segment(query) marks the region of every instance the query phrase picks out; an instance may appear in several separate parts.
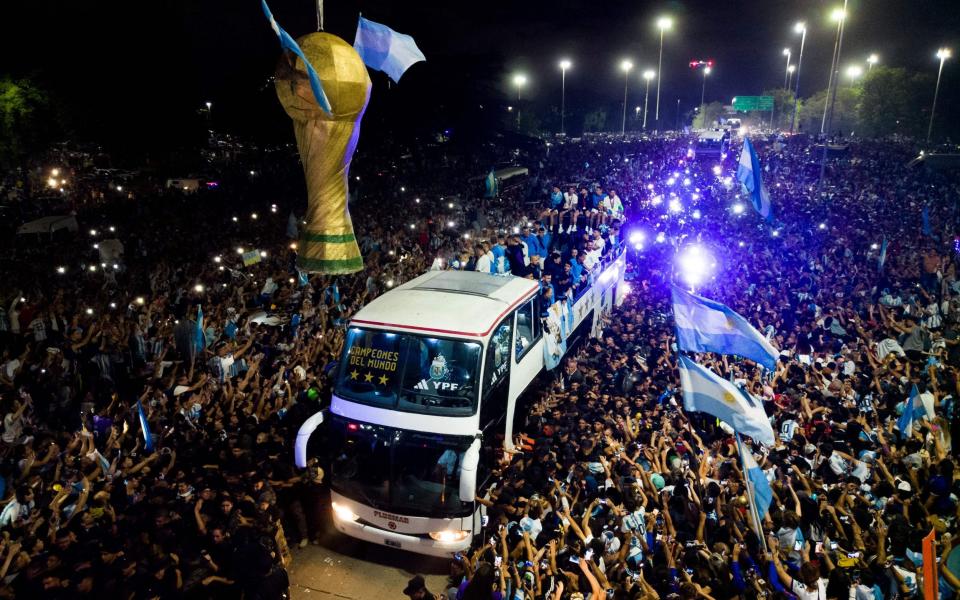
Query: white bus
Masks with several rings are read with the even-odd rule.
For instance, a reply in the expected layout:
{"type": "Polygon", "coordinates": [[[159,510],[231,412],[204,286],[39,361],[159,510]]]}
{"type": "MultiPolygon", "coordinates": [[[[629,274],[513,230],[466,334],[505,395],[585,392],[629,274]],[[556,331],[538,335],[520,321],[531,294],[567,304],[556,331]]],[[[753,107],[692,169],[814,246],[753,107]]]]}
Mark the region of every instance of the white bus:
{"type": "MultiPolygon", "coordinates": [[[[325,430],[331,454],[330,479],[333,520],[338,531],[366,541],[428,555],[443,556],[469,548],[473,535],[479,532],[483,507],[475,502],[476,492],[485,489],[498,450],[512,446],[514,423],[525,415],[517,399],[544,367],[544,342],[537,280],[459,271],[431,271],[378,297],[356,314],[349,324],[325,430]]],[[[623,300],[625,257],[621,254],[594,274],[595,283],[572,304],[572,331],[598,332],[601,317],[623,300]]],[[[322,418],[309,419],[298,436],[297,463],[306,462],[306,441],[322,418]]]]}

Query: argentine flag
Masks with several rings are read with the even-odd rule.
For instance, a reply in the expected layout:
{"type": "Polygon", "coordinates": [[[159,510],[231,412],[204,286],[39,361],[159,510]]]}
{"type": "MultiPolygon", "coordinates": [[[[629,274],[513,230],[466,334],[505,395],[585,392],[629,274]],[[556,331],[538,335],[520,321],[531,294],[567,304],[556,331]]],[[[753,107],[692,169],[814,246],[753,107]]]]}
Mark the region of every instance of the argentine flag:
{"type": "Polygon", "coordinates": [[[769,194],[762,181],[760,163],[755,150],[749,139],[745,138],[737,170],[737,178],[750,196],[752,202],[758,213],[768,221],[772,220],[771,204],[769,194]]]}
{"type": "Polygon", "coordinates": [[[779,353],[763,335],[738,314],[724,305],[693,294],[675,285],[672,288],[673,307],[676,325],[678,348],[690,352],[713,352],[721,354],[738,355],[752,360],[770,370],[775,370],[779,353]]]}
{"type": "Polygon", "coordinates": [[[154,448],[154,443],[152,433],[151,433],[148,421],[147,416],[140,400],[138,400],[136,404],[138,418],[141,428],[142,434],[144,438],[144,447],[147,452],[153,452],[154,448]]]}
{"type": "Polygon", "coordinates": [[[278,25],[267,4],[266,0],[262,0],[261,5],[262,9],[272,28],[278,37],[282,48],[294,54],[303,61],[315,99],[323,111],[329,113],[331,112],[331,106],[322,86],[322,84],[318,74],[297,43],[287,32],[278,25]]]}
{"type": "Polygon", "coordinates": [[[360,17],[354,43],[354,48],[368,67],[385,72],[394,82],[398,82],[406,70],[415,63],[427,60],[411,36],[399,33],[384,25],[360,17]]]}
{"type": "Polygon", "coordinates": [[[921,419],[927,414],[921,400],[917,386],[914,384],[911,389],[910,396],[904,404],[902,413],[897,422],[897,426],[901,439],[905,439],[911,437],[913,432],[913,425],[914,421],[921,419]]]}
{"type": "Polygon", "coordinates": [[[682,354],[679,358],[679,370],[685,410],[705,412],[714,416],[727,424],[740,434],[749,436],[767,446],[773,446],[775,442],[774,432],[761,404],[731,383],[682,354]]]}
{"type": "Polygon", "coordinates": [[[769,507],[772,502],[773,494],[772,490],[765,474],[756,461],[751,451],[741,444],[739,449],[741,453],[746,472],[746,476],[753,500],[760,520],[764,518],[768,511],[769,507]]]}

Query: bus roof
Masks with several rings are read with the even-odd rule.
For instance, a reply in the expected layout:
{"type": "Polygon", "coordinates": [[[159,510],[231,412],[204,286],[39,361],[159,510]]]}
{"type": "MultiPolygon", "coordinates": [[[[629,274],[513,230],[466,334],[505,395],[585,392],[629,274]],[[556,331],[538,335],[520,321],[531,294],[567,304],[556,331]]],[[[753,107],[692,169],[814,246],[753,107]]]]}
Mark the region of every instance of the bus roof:
{"type": "Polygon", "coordinates": [[[379,328],[411,330],[435,335],[481,337],[487,336],[505,315],[539,291],[539,283],[534,280],[510,276],[497,276],[483,273],[463,271],[431,271],[378,297],[359,311],[351,321],[351,325],[370,326],[379,328]]]}

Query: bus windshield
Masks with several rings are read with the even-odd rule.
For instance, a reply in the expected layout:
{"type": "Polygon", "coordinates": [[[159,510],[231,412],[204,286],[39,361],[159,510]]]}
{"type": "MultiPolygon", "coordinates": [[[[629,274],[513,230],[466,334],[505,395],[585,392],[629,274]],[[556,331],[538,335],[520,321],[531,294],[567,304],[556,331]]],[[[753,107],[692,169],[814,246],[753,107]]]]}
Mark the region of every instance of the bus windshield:
{"type": "Polygon", "coordinates": [[[470,416],[476,412],[481,347],[480,343],[357,328],[349,328],[334,392],[337,396],[358,402],[396,410],[446,416],[470,416]]]}
{"type": "Polygon", "coordinates": [[[464,508],[459,497],[460,465],[465,452],[473,441],[470,437],[418,432],[356,422],[335,415],[331,418],[330,437],[331,447],[337,449],[332,462],[331,484],[334,490],[351,499],[380,510],[415,516],[447,517],[462,516],[464,508]]]}

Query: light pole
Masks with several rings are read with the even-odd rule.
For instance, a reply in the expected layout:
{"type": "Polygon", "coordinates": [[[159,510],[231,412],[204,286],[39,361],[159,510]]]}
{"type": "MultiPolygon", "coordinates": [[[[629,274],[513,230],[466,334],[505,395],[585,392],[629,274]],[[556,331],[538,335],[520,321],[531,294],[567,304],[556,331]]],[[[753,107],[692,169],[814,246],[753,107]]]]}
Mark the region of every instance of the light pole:
{"type": "Polygon", "coordinates": [[[647,124],[648,105],[650,81],[655,77],[655,72],[652,70],[647,70],[642,74],[646,82],[645,96],[643,110],[643,122],[642,126],[643,130],[646,130],[647,124]]]}
{"type": "MultiPolygon", "coordinates": [[[[839,64],[842,48],[842,38],[848,0],[844,0],[844,4],[843,8],[836,8],[831,15],[834,20],[838,21],[838,26],[837,35],[834,52],[834,59],[831,67],[830,80],[834,82],[832,89],[827,85],[830,92],[829,113],[829,120],[826,119],[827,115],[827,108],[825,105],[825,121],[822,125],[821,132],[832,130],[832,122],[837,90],[839,86],[839,64]]],[[[827,140],[823,139],[823,151],[821,159],[821,163],[820,176],[818,182],[818,197],[822,192],[822,188],[825,177],[825,167],[828,147],[827,140]]]]}
{"type": "Polygon", "coordinates": [[[520,116],[521,108],[520,104],[521,100],[521,91],[527,80],[526,76],[522,74],[516,74],[513,78],[513,82],[517,89],[517,130],[519,133],[520,127],[520,116]]]}
{"type": "Polygon", "coordinates": [[[791,51],[788,47],[783,50],[783,55],[786,56],[785,78],[784,89],[789,89],[788,77],[789,75],[791,63],[791,51]]]}
{"type": "Polygon", "coordinates": [[[791,65],[787,67],[788,79],[787,90],[789,91],[791,85],[793,74],[794,73],[796,69],[796,65],[791,65]]]}
{"type": "Polygon", "coordinates": [[[567,59],[560,60],[559,66],[562,72],[562,83],[561,106],[561,133],[565,135],[565,76],[566,72],[572,65],[571,61],[567,59]]]}
{"type": "Polygon", "coordinates": [[[660,31],[660,44],[658,66],[657,73],[659,74],[656,93],[655,119],[659,130],[659,106],[662,75],[663,42],[664,38],[664,32],[672,27],[673,22],[671,17],[664,16],[657,19],[657,26],[660,31]]]}
{"type": "Polygon", "coordinates": [[[951,50],[947,48],[940,48],[937,53],[937,57],[940,61],[934,97],[928,126],[928,130],[926,138],[927,143],[929,143],[931,138],[933,124],[940,83],[945,60],[951,57],[951,50]]]}
{"type": "Polygon", "coordinates": [[[702,84],[700,108],[701,112],[704,110],[704,101],[705,87],[707,76],[711,73],[712,69],[710,66],[705,66],[703,70],[703,79],[702,84]]]}
{"type": "Polygon", "coordinates": [[[798,102],[800,77],[800,70],[802,63],[802,59],[805,42],[806,32],[806,27],[804,22],[799,22],[795,25],[794,29],[796,33],[801,33],[801,43],[797,66],[797,76],[795,84],[795,95],[793,116],[790,129],[791,133],[793,133],[798,116],[799,103],[798,102]]]}
{"type": "Polygon", "coordinates": [[[879,59],[877,54],[873,53],[868,56],[866,61],[868,65],[868,73],[871,69],[877,63],[879,59]]]}
{"type": "Polygon", "coordinates": [[[821,134],[829,131],[832,127],[832,114],[836,96],[836,91],[839,81],[839,63],[842,47],[843,28],[845,23],[847,0],[844,0],[844,4],[843,8],[837,8],[832,11],[831,15],[831,19],[837,21],[837,31],[835,41],[835,45],[828,84],[827,94],[829,98],[825,105],[821,128],[821,134]],[[830,116],[830,121],[828,124],[828,113],[830,116]]]}
{"type": "Polygon", "coordinates": [[[624,94],[623,107],[622,128],[621,135],[625,135],[625,120],[627,101],[629,74],[630,71],[633,67],[633,63],[629,60],[624,60],[620,63],[620,67],[624,72],[625,77],[624,94]]]}

